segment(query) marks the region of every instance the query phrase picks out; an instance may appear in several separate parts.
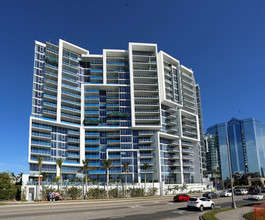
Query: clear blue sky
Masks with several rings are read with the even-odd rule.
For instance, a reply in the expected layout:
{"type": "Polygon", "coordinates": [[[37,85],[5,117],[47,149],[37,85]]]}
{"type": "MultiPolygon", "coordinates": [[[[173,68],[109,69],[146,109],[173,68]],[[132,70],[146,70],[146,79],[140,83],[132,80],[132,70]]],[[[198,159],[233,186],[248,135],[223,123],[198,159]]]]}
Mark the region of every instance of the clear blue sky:
{"type": "Polygon", "coordinates": [[[1,81],[0,92],[1,96],[0,123],[1,150],[0,159],[0,171],[10,170],[16,173],[23,172],[28,173],[27,155],[28,147],[29,117],[31,112],[31,104],[33,69],[34,40],[57,43],[59,38],[64,39],[74,44],[87,49],[92,53],[101,53],[103,48],[128,49],[128,42],[145,42],[158,44],[158,49],[166,52],[179,60],[184,65],[193,69],[196,81],[201,88],[204,128],[228,120],[232,117],[244,118],[255,117],[265,123],[264,111],[265,107],[265,67],[265,1],[246,1],[242,0],[234,1],[163,0],[138,0],[56,1],[33,1],[2,1],[0,8],[0,67],[1,81]]]}

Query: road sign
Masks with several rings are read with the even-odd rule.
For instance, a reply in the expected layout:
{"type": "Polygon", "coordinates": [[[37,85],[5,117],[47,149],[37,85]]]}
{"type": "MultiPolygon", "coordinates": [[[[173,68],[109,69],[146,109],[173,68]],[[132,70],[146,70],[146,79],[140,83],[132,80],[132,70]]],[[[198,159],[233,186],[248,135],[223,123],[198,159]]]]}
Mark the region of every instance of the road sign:
{"type": "Polygon", "coordinates": [[[221,190],[221,184],[219,182],[217,185],[216,183],[217,190],[221,190]]]}

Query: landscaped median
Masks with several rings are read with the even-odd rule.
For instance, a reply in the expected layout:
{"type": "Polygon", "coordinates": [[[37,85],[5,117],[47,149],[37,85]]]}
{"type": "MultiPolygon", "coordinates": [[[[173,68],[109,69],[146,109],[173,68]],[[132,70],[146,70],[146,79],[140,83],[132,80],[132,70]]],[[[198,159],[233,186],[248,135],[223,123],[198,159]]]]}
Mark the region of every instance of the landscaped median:
{"type": "Polygon", "coordinates": [[[202,218],[205,220],[219,220],[219,219],[215,217],[215,215],[221,212],[226,211],[232,210],[232,208],[225,208],[221,209],[216,209],[208,212],[202,215],[202,218]]]}
{"type": "MultiPolygon", "coordinates": [[[[216,209],[205,213],[200,217],[205,220],[220,220],[215,215],[219,214],[217,213],[233,210],[233,208],[224,208],[222,209],[216,209]]],[[[247,204],[242,206],[236,207],[239,209],[252,206],[254,210],[254,211],[258,210],[257,215],[264,214],[265,214],[264,208],[262,207],[265,207],[264,203],[256,203],[252,204],[247,204]],[[260,211],[261,210],[263,211],[260,211]]],[[[251,220],[254,219],[253,216],[253,211],[251,212],[248,211],[249,213],[244,214],[244,218],[251,220]]],[[[260,218],[255,218],[258,219],[260,218]]]]}

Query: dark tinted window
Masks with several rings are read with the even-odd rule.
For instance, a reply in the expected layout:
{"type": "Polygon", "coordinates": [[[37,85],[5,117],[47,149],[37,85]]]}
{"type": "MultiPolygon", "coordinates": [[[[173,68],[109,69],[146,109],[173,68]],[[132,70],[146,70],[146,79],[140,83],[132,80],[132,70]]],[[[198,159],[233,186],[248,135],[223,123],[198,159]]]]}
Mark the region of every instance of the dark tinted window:
{"type": "Polygon", "coordinates": [[[189,201],[197,201],[197,198],[190,198],[189,201]]]}

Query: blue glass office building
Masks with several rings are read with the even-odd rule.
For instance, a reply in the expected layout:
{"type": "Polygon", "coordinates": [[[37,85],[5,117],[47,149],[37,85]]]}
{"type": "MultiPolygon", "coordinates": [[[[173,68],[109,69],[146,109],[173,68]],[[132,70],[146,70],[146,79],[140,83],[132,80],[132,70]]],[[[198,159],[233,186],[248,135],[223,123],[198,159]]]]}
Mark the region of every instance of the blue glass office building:
{"type": "Polygon", "coordinates": [[[63,159],[62,173],[64,179],[71,179],[80,176],[80,169],[85,158],[89,158],[89,165],[95,169],[88,172],[91,180],[105,181],[106,171],[102,165],[103,159],[111,159],[114,167],[110,171],[110,178],[116,181],[124,178],[123,162],[129,162],[128,182],[140,182],[146,171],[148,180],[164,181],[166,183],[201,183],[201,159],[198,111],[195,84],[192,70],[180,65],[179,61],[161,51],[157,53],[157,44],[129,43],[128,50],[116,50],[104,49],[102,54],[90,54],[89,51],[59,39],[59,44],[35,42],[35,60],[34,67],[32,113],[30,120],[29,153],[30,177],[38,176],[37,156],[41,156],[43,160],[42,172],[46,172],[51,180],[60,173],[55,161],[58,157],[63,159]],[[149,169],[143,171],[142,164],[149,163],[149,169]]]}
{"type": "Polygon", "coordinates": [[[219,169],[223,180],[229,177],[228,157],[227,144],[226,139],[228,135],[229,142],[231,155],[232,171],[234,173],[259,173],[260,177],[264,177],[265,157],[265,126],[258,120],[254,118],[245,119],[241,120],[233,118],[226,123],[217,124],[207,129],[208,139],[207,167],[208,172],[211,173],[213,169],[219,169]],[[210,134],[213,137],[209,137],[210,134]]]}

